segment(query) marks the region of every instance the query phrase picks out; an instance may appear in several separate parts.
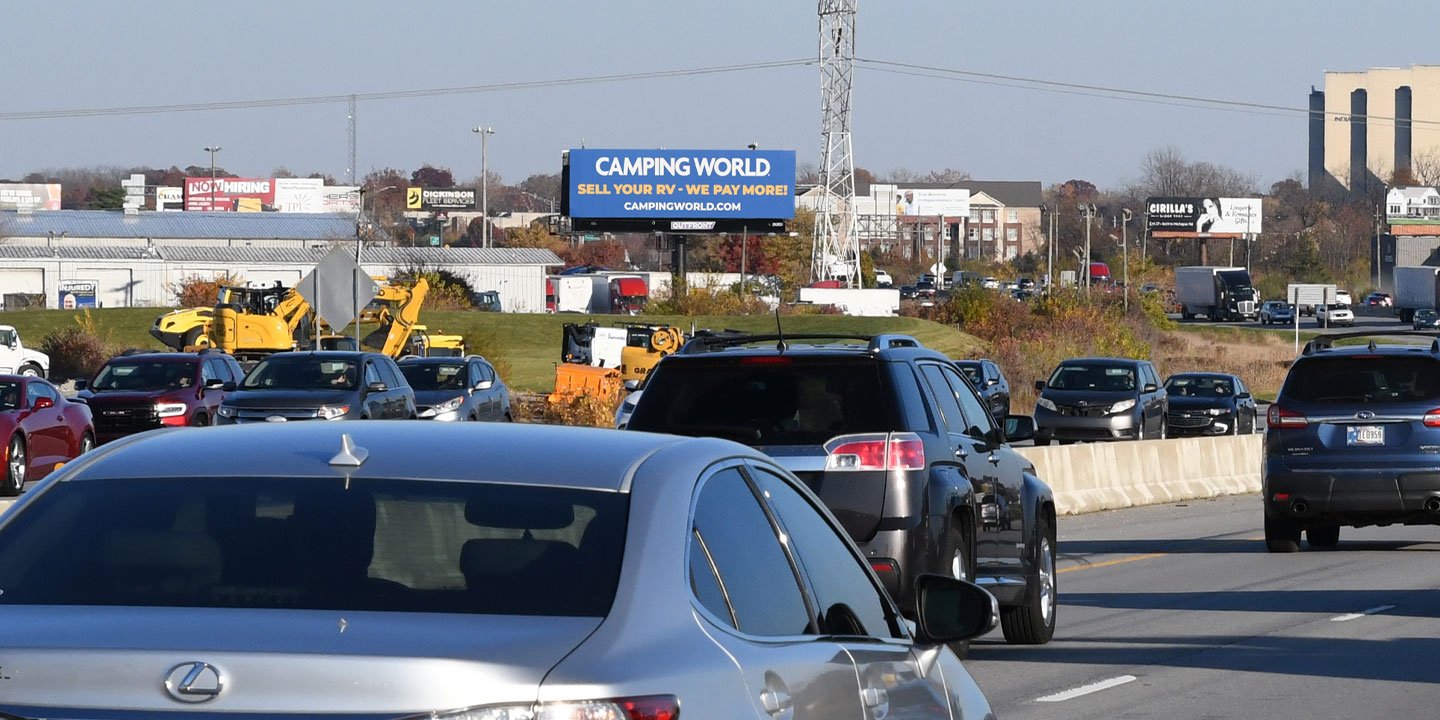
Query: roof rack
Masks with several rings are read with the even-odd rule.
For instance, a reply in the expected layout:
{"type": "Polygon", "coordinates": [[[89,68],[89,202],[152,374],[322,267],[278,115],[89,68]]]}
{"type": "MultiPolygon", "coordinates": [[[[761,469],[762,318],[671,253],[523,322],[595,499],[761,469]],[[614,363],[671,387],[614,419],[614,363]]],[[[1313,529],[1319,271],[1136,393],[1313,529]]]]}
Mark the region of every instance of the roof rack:
{"type": "Polygon", "coordinates": [[[782,336],[777,334],[746,334],[732,331],[721,334],[697,335],[680,349],[679,354],[696,354],[753,343],[772,341],[839,340],[857,340],[867,343],[867,350],[871,353],[887,349],[909,347],[922,347],[921,343],[911,335],[891,333],[875,335],[832,333],[786,334],[782,336]]]}
{"type": "Polygon", "coordinates": [[[1429,332],[1409,330],[1398,330],[1394,331],[1369,331],[1338,333],[1318,336],[1307,343],[1301,355],[1309,355],[1332,349],[1336,340],[1341,340],[1363,338],[1371,338],[1368,347],[1372,351],[1377,347],[1374,337],[1418,337],[1427,338],[1432,340],[1430,351],[1433,354],[1440,354],[1440,336],[1433,332],[1429,332]]]}

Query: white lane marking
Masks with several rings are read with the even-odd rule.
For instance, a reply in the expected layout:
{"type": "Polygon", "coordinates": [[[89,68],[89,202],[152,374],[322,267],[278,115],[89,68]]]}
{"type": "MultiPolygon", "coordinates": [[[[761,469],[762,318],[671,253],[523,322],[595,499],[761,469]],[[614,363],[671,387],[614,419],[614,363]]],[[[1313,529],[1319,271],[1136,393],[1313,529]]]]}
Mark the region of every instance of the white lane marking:
{"type": "Polygon", "coordinates": [[[1331,618],[1331,622],[1344,622],[1379,613],[1395,608],[1397,606],[1391,605],[1384,605],[1361,611],[1358,613],[1352,613],[1331,618]]]}
{"type": "Polygon", "coordinates": [[[1055,694],[1038,698],[1036,702],[1062,702],[1125,684],[1137,680],[1137,676],[1129,675],[1124,675],[1100,681],[1055,694]]]}

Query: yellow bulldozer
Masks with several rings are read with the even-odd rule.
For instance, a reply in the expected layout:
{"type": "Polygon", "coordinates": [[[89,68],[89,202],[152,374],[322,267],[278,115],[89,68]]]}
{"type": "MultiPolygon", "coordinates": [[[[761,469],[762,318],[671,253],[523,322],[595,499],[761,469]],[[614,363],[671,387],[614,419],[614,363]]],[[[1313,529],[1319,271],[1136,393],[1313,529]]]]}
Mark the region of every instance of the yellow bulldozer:
{"type": "Polygon", "coordinates": [[[633,324],[606,326],[591,322],[582,324],[568,322],[563,326],[561,360],[557,365],[554,391],[547,398],[552,405],[568,403],[583,395],[610,397],[639,387],[657,363],[664,357],[678,350],[685,340],[681,329],[672,326],[633,324]]]}

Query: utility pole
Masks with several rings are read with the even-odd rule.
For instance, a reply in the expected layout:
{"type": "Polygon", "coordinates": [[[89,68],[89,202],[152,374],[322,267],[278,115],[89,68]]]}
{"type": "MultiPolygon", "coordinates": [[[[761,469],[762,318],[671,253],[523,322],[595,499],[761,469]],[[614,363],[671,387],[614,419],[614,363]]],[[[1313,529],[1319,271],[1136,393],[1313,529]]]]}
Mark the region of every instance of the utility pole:
{"type": "Polygon", "coordinates": [[[348,156],[349,166],[347,172],[347,180],[349,184],[355,184],[357,171],[356,101],[356,96],[352,94],[349,98],[348,113],[348,156]]]}
{"type": "Polygon", "coordinates": [[[1083,268],[1083,276],[1086,299],[1090,296],[1091,274],[1091,228],[1097,208],[1093,203],[1081,203],[1076,207],[1084,216],[1086,220],[1083,268]]]}
{"type": "Polygon", "coordinates": [[[1381,219],[1382,205],[1377,205],[1375,209],[1375,238],[1374,242],[1375,250],[1375,287],[1374,292],[1380,292],[1381,288],[1381,252],[1380,248],[1381,232],[1381,219]]]}
{"type": "Polygon", "coordinates": [[[857,0],[820,0],[818,5],[819,25],[819,65],[822,99],[821,126],[822,142],[819,184],[823,189],[822,204],[817,211],[811,273],[814,280],[829,279],[832,274],[832,263],[845,262],[851,279],[850,287],[860,287],[861,264],[854,201],[855,190],[851,118],[857,0]]]}
{"type": "Polygon", "coordinates": [[[1123,257],[1124,279],[1124,310],[1128,314],[1128,302],[1130,291],[1130,285],[1128,275],[1128,226],[1133,216],[1132,211],[1127,208],[1122,208],[1122,236],[1121,245],[1123,257]]]}
{"type": "Polygon", "coordinates": [[[488,136],[494,134],[494,127],[480,126],[473,129],[474,132],[480,135],[482,142],[482,169],[480,181],[482,220],[482,247],[489,248],[491,244],[490,222],[488,216],[488,161],[487,157],[488,143],[488,136]]]}
{"type": "Polygon", "coordinates": [[[740,288],[743,297],[746,291],[747,267],[747,254],[748,232],[748,226],[742,224],[742,254],[740,266],[741,279],[740,288]]]}
{"type": "Polygon", "coordinates": [[[1047,259],[1047,294],[1053,293],[1053,288],[1054,278],[1053,267],[1057,252],[1056,245],[1058,241],[1058,220],[1059,206],[1057,205],[1050,217],[1050,235],[1047,259]]]}

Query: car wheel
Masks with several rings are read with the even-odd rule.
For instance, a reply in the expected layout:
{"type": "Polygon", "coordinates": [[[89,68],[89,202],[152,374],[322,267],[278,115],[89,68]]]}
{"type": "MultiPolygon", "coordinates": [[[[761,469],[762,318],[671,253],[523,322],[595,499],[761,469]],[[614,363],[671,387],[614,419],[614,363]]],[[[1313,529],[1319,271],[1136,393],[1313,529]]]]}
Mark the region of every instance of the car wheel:
{"type": "Polygon", "coordinates": [[[1136,434],[1136,440],[1141,441],[1146,439],[1145,421],[1142,414],[1136,434]]]}
{"type": "Polygon", "coordinates": [[[86,453],[94,449],[95,445],[95,440],[93,435],[87,431],[82,436],[78,450],[77,457],[86,453]]]}
{"type": "Polygon", "coordinates": [[[1320,548],[1327,549],[1337,547],[1339,540],[1340,526],[1336,524],[1308,528],[1305,532],[1307,544],[1312,548],[1320,548]]]}
{"type": "Polygon", "coordinates": [[[24,439],[17,433],[11,439],[8,447],[6,467],[6,476],[4,486],[0,490],[0,494],[7,496],[16,496],[20,494],[23,488],[28,469],[28,458],[24,439]]]}
{"type": "Polygon", "coordinates": [[[1299,551],[1300,528],[1294,521],[1288,518],[1272,516],[1267,514],[1264,520],[1265,541],[1267,550],[1272,553],[1293,553],[1299,551]]]}
{"type": "Polygon", "coordinates": [[[1167,423],[1162,420],[1160,426],[1159,435],[1158,439],[1162,440],[1167,439],[1168,436],[1167,423]]]}
{"type": "Polygon", "coordinates": [[[32,363],[26,363],[19,368],[19,375],[27,377],[39,377],[42,375],[42,371],[40,367],[32,363]]]}
{"type": "Polygon", "coordinates": [[[203,427],[211,425],[208,416],[204,413],[197,413],[192,418],[189,424],[193,427],[203,427]]]}
{"type": "MultiPolygon", "coordinates": [[[[973,542],[970,531],[964,520],[959,517],[952,517],[946,533],[945,557],[950,558],[946,572],[957,579],[973,582],[973,542]]],[[[948,643],[948,647],[959,657],[963,659],[968,653],[970,639],[956,642],[948,643]]]]}
{"type": "Polygon", "coordinates": [[[1052,639],[1055,627],[1058,602],[1055,566],[1055,550],[1053,534],[1046,521],[1042,519],[1036,523],[1036,552],[1034,572],[1022,605],[1001,607],[1001,624],[1006,641],[1011,644],[1046,644],[1052,639]]]}

